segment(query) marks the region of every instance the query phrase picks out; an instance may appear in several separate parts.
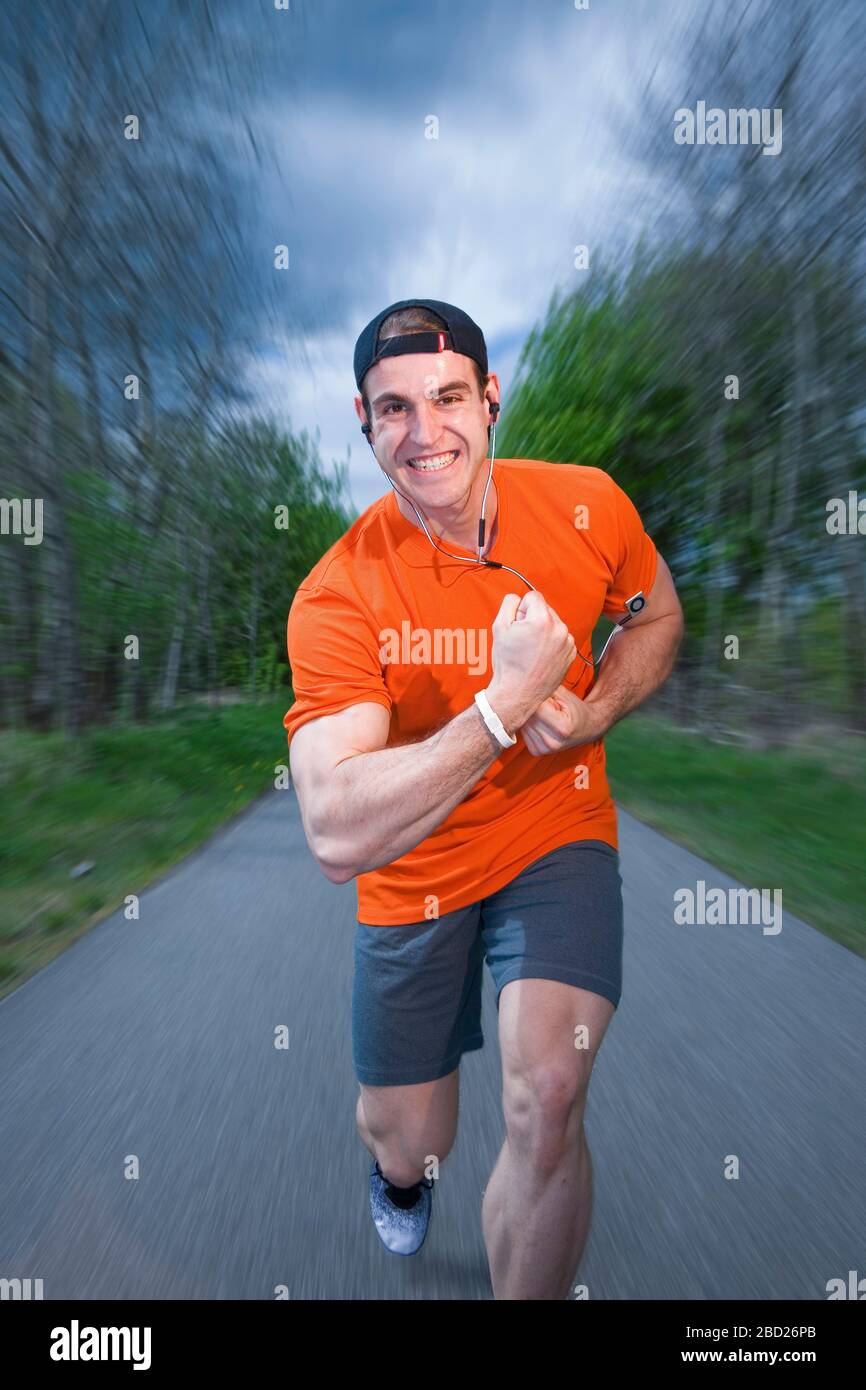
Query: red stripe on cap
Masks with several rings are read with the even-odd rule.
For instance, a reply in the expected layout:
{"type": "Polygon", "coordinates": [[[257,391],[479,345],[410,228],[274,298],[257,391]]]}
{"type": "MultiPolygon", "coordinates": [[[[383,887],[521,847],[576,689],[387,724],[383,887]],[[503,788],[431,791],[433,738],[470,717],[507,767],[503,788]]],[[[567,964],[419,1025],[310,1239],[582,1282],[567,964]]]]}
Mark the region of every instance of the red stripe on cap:
{"type": "Polygon", "coordinates": [[[438,351],[445,351],[445,336],[443,332],[438,333],[438,351]]]}

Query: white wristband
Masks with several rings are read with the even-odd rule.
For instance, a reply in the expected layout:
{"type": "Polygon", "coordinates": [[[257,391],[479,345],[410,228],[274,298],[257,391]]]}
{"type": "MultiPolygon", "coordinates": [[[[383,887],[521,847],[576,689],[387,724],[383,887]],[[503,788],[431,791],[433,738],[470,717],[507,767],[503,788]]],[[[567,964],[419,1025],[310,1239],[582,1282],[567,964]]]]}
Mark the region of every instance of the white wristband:
{"type": "Polygon", "coordinates": [[[489,730],[503,749],[516,744],[517,739],[508,734],[499,718],[491,707],[485,689],[475,693],[474,699],[489,730]]]}

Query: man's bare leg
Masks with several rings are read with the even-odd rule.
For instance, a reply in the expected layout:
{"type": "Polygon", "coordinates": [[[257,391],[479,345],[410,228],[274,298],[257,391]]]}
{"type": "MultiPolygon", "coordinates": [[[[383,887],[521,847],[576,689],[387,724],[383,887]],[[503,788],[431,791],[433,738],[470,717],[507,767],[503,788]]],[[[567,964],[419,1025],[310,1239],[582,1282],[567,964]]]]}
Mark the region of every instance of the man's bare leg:
{"type": "Polygon", "coordinates": [[[501,992],[499,1022],[503,1069],[503,1104],[507,1136],[487,1186],[482,1206],[482,1223],[495,1299],[567,1299],[589,1232],[592,1200],[592,1164],[583,1124],[590,1073],[595,1057],[613,1012],[613,1005],[600,995],[555,981],[527,979],[510,982],[501,992]],[[575,1047],[576,1029],[585,1023],[588,1035],[586,1048],[575,1047]]]}
{"type": "Polygon", "coordinates": [[[429,1157],[434,1157],[441,1163],[450,1151],[456,1134],[459,1100],[459,1067],[437,1081],[401,1086],[361,1086],[356,1108],[356,1123],[362,1140],[387,1179],[397,1187],[409,1187],[426,1176],[426,1164],[429,1157]]]}

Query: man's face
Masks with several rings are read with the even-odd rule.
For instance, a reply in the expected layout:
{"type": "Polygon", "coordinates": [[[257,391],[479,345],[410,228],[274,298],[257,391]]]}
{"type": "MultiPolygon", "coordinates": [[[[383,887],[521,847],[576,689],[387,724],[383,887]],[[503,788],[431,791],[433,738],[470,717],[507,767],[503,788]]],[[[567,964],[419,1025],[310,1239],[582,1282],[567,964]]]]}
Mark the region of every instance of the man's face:
{"type": "MultiPolygon", "coordinates": [[[[379,464],[401,492],[428,510],[451,509],[465,501],[486,457],[488,444],[489,404],[481,397],[472,359],[447,349],[440,353],[407,354],[379,360],[368,372],[363,383],[370,405],[372,441],[379,464]]],[[[487,384],[488,399],[499,401],[499,383],[494,373],[487,384]]],[[[365,419],[360,395],[354,401],[359,418],[365,419]]]]}

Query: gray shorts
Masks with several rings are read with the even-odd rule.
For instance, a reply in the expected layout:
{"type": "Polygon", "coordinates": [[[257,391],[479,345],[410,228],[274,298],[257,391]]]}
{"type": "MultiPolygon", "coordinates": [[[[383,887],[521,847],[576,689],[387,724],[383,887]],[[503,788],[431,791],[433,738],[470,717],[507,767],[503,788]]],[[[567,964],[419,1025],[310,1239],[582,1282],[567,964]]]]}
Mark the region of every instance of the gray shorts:
{"type": "Polygon", "coordinates": [[[486,960],[496,988],[496,1007],[504,985],[519,978],[541,978],[567,983],[603,995],[617,1008],[621,994],[623,924],[622,891],[618,851],[600,840],[573,841],[535,860],[498,892],[433,920],[394,926],[356,923],[352,1012],[353,1059],[358,1080],[367,1085],[404,1085],[436,1080],[455,1070],[463,1053],[484,1046],[481,1018],[482,963],[486,960]]]}

